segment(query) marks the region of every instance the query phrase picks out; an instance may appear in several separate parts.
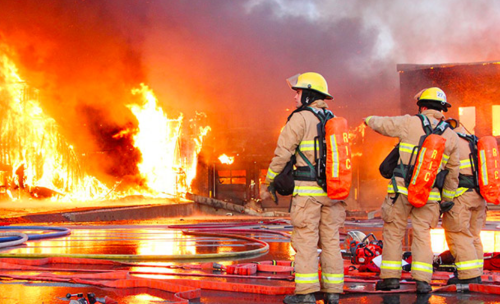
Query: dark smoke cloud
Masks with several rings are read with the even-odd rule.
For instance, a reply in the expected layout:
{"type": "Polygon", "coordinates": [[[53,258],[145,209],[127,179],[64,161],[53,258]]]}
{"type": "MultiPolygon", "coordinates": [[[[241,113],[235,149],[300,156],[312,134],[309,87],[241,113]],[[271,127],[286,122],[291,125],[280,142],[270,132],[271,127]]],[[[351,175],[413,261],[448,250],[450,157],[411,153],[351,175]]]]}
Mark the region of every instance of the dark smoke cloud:
{"type": "MultiPolygon", "coordinates": [[[[330,91],[335,98],[331,106],[335,112],[350,119],[356,126],[361,117],[357,112],[360,104],[367,108],[378,100],[387,100],[387,96],[394,96],[397,87],[382,85],[390,77],[381,71],[373,78],[367,77],[371,67],[361,67],[354,73],[351,68],[353,58],[370,56],[375,45],[375,32],[364,29],[362,21],[345,18],[332,22],[312,21],[305,17],[282,16],[278,18],[274,12],[278,8],[272,1],[266,1],[250,10],[244,1],[190,1],[186,2],[157,2],[151,12],[151,29],[145,41],[144,53],[150,82],[162,100],[175,109],[195,109],[207,112],[214,130],[219,151],[238,151],[235,147],[245,142],[245,150],[253,148],[263,153],[261,144],[269,144],[264,148],[267,158],[271,156],[277,136],[287,117],[294,106],[293,93],[286,85],[285,79],[300,72],[316,71],[324,75],[330,85],[330,91]],[[262,138],[259,144],[255,145],[255,138],[262,138]]],[[[394,65],[391,72],[396,73],[394,65]]]]}

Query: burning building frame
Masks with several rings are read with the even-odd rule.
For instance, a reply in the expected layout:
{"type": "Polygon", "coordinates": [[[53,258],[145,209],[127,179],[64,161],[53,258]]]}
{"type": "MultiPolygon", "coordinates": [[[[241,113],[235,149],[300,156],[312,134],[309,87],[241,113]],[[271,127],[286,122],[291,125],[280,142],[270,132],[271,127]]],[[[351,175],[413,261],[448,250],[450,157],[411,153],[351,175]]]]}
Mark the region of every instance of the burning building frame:
{"type": "MultiPolygon", "coordinates": [[[[91,201],[117,198],[129,195],[140,195],[156,197],[183,197],[190,189],[190,185],[196,174],[197,157],[201,149],[204,138],[211,129],[205,125],[203,113],[196,113],[196,117],[188,120],[181,114],[176,118],[169,118],[159,105],[155,95],[151,89],[143,84],[136,88],[131,89],[131,95],[136,95],[136,104],[126,105],[137,119],[137,124],[130,124],[116,131],[110,140],[118,140],[124,137],[132,138],[133,149],[139,151],[140,157],[136,163],[122,165],[137,166],[137,176],[114,176],[114,181],[106,184],[88,172],[89,153],[81,147],[74,147],[69,139],[64,136],[56,119],[44,112],[39,90],[27,84],[19,74],[16,64],[6,53],[0,51],[0,194],[14,200],[36,198],[50,198],[67,201],[91,201]]],[[[103,155],[107,151],[92,151],[93,154],[103,155]]]]}
{"type": "Polygon", "coordinates": [[[428,87],[440,87],[446,93],[448,101],[453,105],[445,115],[459,120],[469,132],[479,137],[489,135],[500,136],[500,62],[492,61],[488,62],[439,64],[400,64],[396,66],[400,76],[401,113],[415,113],[415,106],[413,102],[413,96],[422,89],[428,87]]]}

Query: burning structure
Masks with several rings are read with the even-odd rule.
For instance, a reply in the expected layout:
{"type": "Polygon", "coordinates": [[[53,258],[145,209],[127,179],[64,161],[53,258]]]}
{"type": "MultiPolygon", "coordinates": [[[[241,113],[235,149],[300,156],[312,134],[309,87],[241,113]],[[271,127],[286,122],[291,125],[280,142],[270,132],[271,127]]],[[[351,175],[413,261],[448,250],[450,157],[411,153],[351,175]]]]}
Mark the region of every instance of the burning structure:
{"type": "MultiPolygon", "coordinates": [[[[108,199],[128,195],[179,196],[189,191],[191,183],[196,174],[197,155],[200,151],[203,139],[210,128],[202,125],[203,113],[197,113],[197,117],[185,123],[182,113],[177,119],[168,118],[159,105],[153,91],[143,84],[131,90],[131,94],[137,96],[136,103],[127,105],[136,118],[138,123],[116,131],[112,137],[115,141],[127,136],[132,139],[133,148],[141,153],[136,164],[130,164],[137,167],[138,173],[132,176],[114,176],[118,179],[110,185],[105,183],[88,173],[86,164],[89,152],[76,149],[63,134],[57,122],[43,111],[39,98],[39,91],[26,83],[19,74],[16,66],[5,52],[0,52],[0,104],[2,109],[0,127],[0,190],[14,200],[28,195],[34,198],[58,197],[65,200],[79,201],[108,199]]],[[[92,151],[98,154],[104,155],[107,151],[92,151]]],[[[7,49],[1,46],[0,51],[7,49]]]]}
{"type": "Polygon", "coordinates": [[[444,90],[452,106],[445,116],[458,119],[469,132],[479,137],[489,135],[500,136],[500,90],[498,83],[500,76],[500,62],[479,62],[475,63],[437,64],[432,65],[400,64],[397,67],[400,77],[401,113],[415,113],[415,106],[413,102],[413,96],[423,88],[437,86],[444,90]]]}

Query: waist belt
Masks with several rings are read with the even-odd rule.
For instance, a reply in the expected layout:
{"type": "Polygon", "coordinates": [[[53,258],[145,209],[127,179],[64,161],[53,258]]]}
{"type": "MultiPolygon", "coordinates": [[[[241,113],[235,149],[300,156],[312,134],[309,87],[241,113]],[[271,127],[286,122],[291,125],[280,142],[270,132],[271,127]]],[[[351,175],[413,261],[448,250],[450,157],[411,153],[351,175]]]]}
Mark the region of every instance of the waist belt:
{"type": "Polygon", "coordinates": [[[474,176],[470,175],[467,175],[459,174],[459,183],[458,187],[469,188],[475,188],[476,186],[474,176]]]}
{"type": "Polygon", "coordinates": [[[316,172],[312,170],[311,169],[309,166],[303,166],[299,167],[296,167],[296,170],[293,171],[293,174],[294,180],[305,181],[316,181],[316,172]]]}
{"type": "Polygon", "coordinates": [[[409,166],[404,164],[398,164],[393,173],[394,176],[399,177],[406,179],[410,179],[413,172],[413,166],[409,166]]]}

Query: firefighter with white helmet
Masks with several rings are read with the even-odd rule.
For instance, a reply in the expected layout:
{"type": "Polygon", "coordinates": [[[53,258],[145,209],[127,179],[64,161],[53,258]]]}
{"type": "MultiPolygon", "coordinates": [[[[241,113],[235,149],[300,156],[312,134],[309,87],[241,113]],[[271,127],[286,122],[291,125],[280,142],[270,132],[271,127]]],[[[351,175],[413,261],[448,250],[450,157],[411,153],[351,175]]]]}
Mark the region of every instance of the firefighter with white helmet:
{"type": "Polygon", "coordinates": [[[433,87],[420,91],[415,97],[419,110],[419,116],[408,115],[391,117],[371,116],[365,119],[365,124],[382,135],[399,138],[399,164],[394,171],[388,189],[388,193],[382,206],[382,217],[384,221],[383,235],[384,245],[382,256],[380,280],[376,286],[376,290],[390,290],[399,288],[402,269],[402,241],[405,235],[408,218],[410,215],[413,229],[413,237],[411,247],[412,256],[411,273],[417,284],[417,293],[427,293],[431,291],[430,283],[433,271],[433,256],[431,245],[430,229],[437,226],[440,214],[440,210],[446,213],[453,205],[452,201],[458,185],[459,159],[457,134],[445,126],[443,112],[446,112],[451,105],[447,102],[445,93],[439,88],[433,87]],[[417,208],[408,200],[410,187],[409,180],[413,183],[413,170],[409,161],[416,159],[421,138],[426,134],[425,127],[433,131],[442,125],[444,131],[440,136],[446,139],[443,149],[444,153],[437,155],[441,159],[439,170],[448,172],[444,179],[441,193],[439,188],[434,186],[426,186],[428,195],[423,205],[417,208]]]}
{"type": "Polygon", "coordinates": [[[460,161],[459,184],[454,200],[454,206],[449,212],[444,213],[442,225],[445,231],[445,235],[450,252],[454,258],[458,276],[449,279],[447,284],[457,284],[482,283],[481,276],[483,272],[484,253],[480,235],[481,230],[485,224],[486,218],[487,202],[480,194],[477,176],[478,165],[477,156],[477,138],[473,135],[467,134],[465,128],[452,118],[448,121],[454,130],[459,136],[459,149],[460,161]]]}
{"type": "Polygon", "coordinates": [[[326,100],[334,98],[329,94],[326,80],[318,73],[310,72],[296,75],[286,80],[290,87],[296,91],[295,99],[297,108],[290,116],[278,139],[277,148],[268,170],[265,183],[267,187],[261,187],[261,199],[269,196],[268,190],[274,193],[274,179],[283,169],[292,156],[296,155],[296,167],[299,172],[294,178],[293,195],[290,217],[293,228],[291,243],[296,252],[295,259],[295,294],[286,297],[283,303],[316,303],[315,293],[320,291],[324,293],[325,303],[331,304],[339,302],[339,294],[343,292],[344,275],[343,270],[343,263],[340,248],[339,228],[343,226],[345,218],[345,205],[343,201],[330,199],[324,190],[314,178],[299,177],[300,173],[307,175],[311,173],[307,164],[316,165],[314,140],[318,135],[317,127],[320,120],[317,115],[333,115],[327,108],[326,100]],[[321,279],[318,273],[318,245],[322,250],[320,259],[322,272],[321,279]]]}

